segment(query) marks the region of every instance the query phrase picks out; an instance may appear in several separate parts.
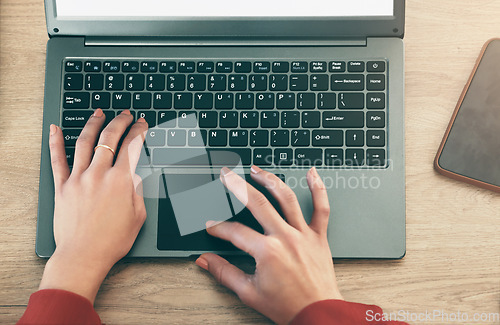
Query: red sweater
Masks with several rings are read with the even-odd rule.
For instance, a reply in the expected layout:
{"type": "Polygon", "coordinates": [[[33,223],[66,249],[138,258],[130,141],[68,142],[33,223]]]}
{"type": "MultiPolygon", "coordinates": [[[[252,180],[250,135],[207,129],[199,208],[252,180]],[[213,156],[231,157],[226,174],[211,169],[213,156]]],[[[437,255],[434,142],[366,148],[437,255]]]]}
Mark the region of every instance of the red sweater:
{"type": "MultiPolygon", "coordinates": [[[[85,298],[77,294],[62,290],[49,289],[37,291],[31,295],[27,308],[22,318],[18,321],[17,325],[38,324],[63,325],[67,324],[82,325],[102,325],[101,321],[90,302],[85,298]]],[[[353,324],[360,325],[401,325],[406,323],[391,321],[382,321],[382,309],[377,306],[347,302],[340,300],[324,300],[312,304],[303,309],[292,321],[290,325],[349,325],[353,324]]]]}

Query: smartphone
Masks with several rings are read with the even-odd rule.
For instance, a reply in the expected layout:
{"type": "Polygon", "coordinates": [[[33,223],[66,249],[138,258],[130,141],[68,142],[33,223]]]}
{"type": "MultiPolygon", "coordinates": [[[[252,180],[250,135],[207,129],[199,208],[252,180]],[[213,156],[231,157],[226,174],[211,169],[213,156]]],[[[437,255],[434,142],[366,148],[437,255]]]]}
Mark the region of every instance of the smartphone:
{"type": "Polygon", "coordinates": [[[438,151],[434,163],[435,169],[440,173],[451,178],[465,182],[494,191],[500,192],[500,38],[488,40],[484,46],[468,81],[461,95],[445,134],[438,151]]]}

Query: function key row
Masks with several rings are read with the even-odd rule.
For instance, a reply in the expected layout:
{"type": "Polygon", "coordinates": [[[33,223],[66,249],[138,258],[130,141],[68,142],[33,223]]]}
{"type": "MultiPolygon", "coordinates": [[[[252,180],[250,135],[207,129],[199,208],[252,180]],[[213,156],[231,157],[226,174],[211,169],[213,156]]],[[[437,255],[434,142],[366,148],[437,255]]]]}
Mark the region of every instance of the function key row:
{"type": "Polygon", "coordinates": [[[268,73],[272,72],[277,73],[305,73],[309,72],[314,73],[322,73],[329,72],[333,73],[354,72],[374,72],[381,73],[386,71],[386,61],[332,61],[328,62],[324,61],[314,61],[310,62],[302,61],[295,61],[291,62],[281,61],[258,61],[254,62],[244,61],[239,62],[225,61],[214,62],[208,61],[183,61],[179,62],[173,61],[163,61],[159,62],[155,61],[103,61],[72,61],[65,61],[65,72],[121,72],[119,71],[132,73],[136,72],[151,73],[159,72],[166,73],[178,72],[183,73],[191,73],[195,72],[204,73],[230,73],[234,72],[239,73],[268,73]]]}

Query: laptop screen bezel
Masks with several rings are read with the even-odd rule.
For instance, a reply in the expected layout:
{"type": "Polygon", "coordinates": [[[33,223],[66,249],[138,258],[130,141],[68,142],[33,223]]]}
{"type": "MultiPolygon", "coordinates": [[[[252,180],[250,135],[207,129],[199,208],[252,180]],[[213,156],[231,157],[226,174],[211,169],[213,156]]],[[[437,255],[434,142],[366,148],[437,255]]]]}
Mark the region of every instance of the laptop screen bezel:
{"type": "Polygon", "coordinates": [[[72,18],[62,18],[57,16],[56,7],[56,0],[45,0],[47,27],[50,36],[84,36],[107,37],[156,37],[179,38],[252,39],[331,39],[361,37],[403,37],[404,33],[405,7],[405,0],[394,0],[394,16],[354,17],[223,17],[177,17],[146,20],[127,19],[127,17],[90,19],[84,17],[72,18]]]}

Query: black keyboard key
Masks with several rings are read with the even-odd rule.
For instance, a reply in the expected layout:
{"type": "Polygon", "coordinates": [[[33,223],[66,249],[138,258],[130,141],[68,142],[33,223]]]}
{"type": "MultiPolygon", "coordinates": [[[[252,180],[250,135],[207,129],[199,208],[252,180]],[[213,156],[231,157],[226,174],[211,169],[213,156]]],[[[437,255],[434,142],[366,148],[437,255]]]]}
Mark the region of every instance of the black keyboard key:
{"type": "Polygon", "coordinates": [[[192,108],[193,100],[193,94],[191,93],[175,93],[173,97],[174,97],[174,108],[177,109],[188,109],[192,108]]]}
{"type": "Polygon", "coordinates": [[[151,128],[155,126],[156,126],[156,112],[154,111],[138,111],[137,114],[137,119],[140,118],[144,118],[148,124],[148,127],[151,128]]]}
{"type": "Polygon", "coordinates": [[[304,73],[308,72],[308,66],[307,62],[303,61],[295,61],[297,62],[292,62],[291,67],[291,72],[294,73],[304,73]]]}
{"type": "Polygon", "coordinates": [[[137,61],[126,61],[122,63],[122,72],[132,73],[137,72],[139,72],[139,62],[137,61]]]}
{"type": "Polygon", "coordinates": [[[160,62],[160,66],[159,68],[160,72],[165,73],[172,73],[176,72],[176,68],[177,66],[176,62],[172,61],[163,61],[165,62],[160,62]]]}
{"type": "Polygon", "coordinates": [[[381,91],[385,90],[385,75],[381,74],[374,74],[372,75],[368,75],[367,78],[366,83],[367,83],[366,87],[368,91],[381,91]]]}
{"type": "Polygon", "coordinates": [[[310,63],[310,70],[312,73],[321,72],[326,72],[327,70],[327,63],[323,61],[314,61],[310,63]]]}
{"type": "Polygon", "coordinates": [[[207,143],[207,138],[208,134],[207,130],[192,129],[187,132],[188,138],[188,145],[192,147],[205,147],[207,143]]]}
{"type": "Polygon", "coordinates": [[[317,99],[317,107],[320,109],[335,109],[336,107],[336,94],[334,93],[319,93],[317,99]]]}
{"type": "Polygon", "coordinates": [[[369,166],[385,166],[386,163],[385,158],[385,150],[381,149],[368,149],[366,152],[366,164],[369,166]]]}
{"type": "Polygon", "coordinates": [[[165,89],[165,76],[160,74],[150,74],[152,75],[147,75],[146,82],[146,87],[148,91],[161,91],[165,89]]]}
{"type": "Polygon", "coordinates": [[[279,125],[279,113],[275,111],[271,111],[273,112],[262,112],[261,115],[261,128],[277,128],[279,125]]]}
{"type": "Polygon", "coordinates": [[[67,90],[82,90],[83,88],[83,75],[81,74],[66,74],[65,76],[64,85],[64,89],[67,90]]]}
{"type": "Polygon", "coordinates": [[[259,124],[259,113],[255,111],[251,111],[249,112],[241,112],[240,115],[240,126],[244,128],[257,128],[259,124]]]}
{"type": "Polygon", "coordinates": [[[213,147],[222,146],[226,146],[227,144],[227,130],[210,130],[208,133],[208,140],[209,146],[213,147]]]}
{"type": "Polygon", "coordinates": [[[84,127],[89,117],[93,114],[93,110],[86,110],[82,111],[63,111],[62,126],[65,127],[77,127],[81,128],[84,127]]]}
{"type": "Polygon", "coordinates": [[[170,93],[165,92],[162,92],[158,93],[154,93],[153,96],[153,107],[156,109],[168,109],[172,108],[172,94],[170,93]]]}
{"type": "Polygon", "coordinates": [[[214,63],[212,62],[198,62],[197,65],[197,72],[202,73],[210,73],[214,72],[214,63]]]}
{"type": "Polygon", "coordinates": [[[238,109],[253,109],[254,107],[254,94],[252,93],[238,93],[236,94],[235,103],[235,107],[238,109]]]}
{"type": "Polygon", "coordinates": [[[274,97],[275,97],[273,93],[258,93],[256,96],[256,108],[259,109],[273,109],[274,107],[274,97]]]}
{"type": "Polygon", "coordinates": [[[381,147],[385,146],[385,131],[381,130],[370,130],[366,132],[366,143],[368,147],[381,147]]]}
{"type": "MultiPolygon", "coordinates": [[[[174,147],[181,146],[185,146],[186,144],[186,134],[187,136],[186,130],[176,129],[171,129],[167,131],[167,145],[170,146],[174,147]]],[[[158,149],[154,150],[157,151],[158,149]]],[[[156,158],[155,156],[154,159],[156,158]]]]}
{"type": "Polygon", "coordinates": [[[281,147],[288,146],[289,144],[290,136],[290,132],[287,130],[272,130],[271,133],[271,138],[270,145],[274,147],[281,147]]]}
{"type": "Polygon", "coordinates": [[[153,61],[145,61],[141,63],[141,72],[146,73],[153,73],[157,72],[158,68],[158,63],[153,61]]]}
{"type": "Polygon", "coordinates": [[[179,62],[178,67],[178,71],[182,73],[190,73],[195,72],[195,62],[191,61],[187,61],[185,62],[179,62]]]}
{"type": "Polygon", "coordinates": [[[297,96],[297,108],[302,109],[314,109],[315,107],[315,101],[316,101],[314,93],[299,93],[297,96]]]}
{"type": "Polygon", "coordinates": [[[339,109],[363,109],[365,100],[364,99],[364,94],[362,93],[339,93],[338,104],[339,109]]]}
{"type": "Polygon", "coordinates": [[[197,118],[197,112],[191,111],[180,111],[177,119],[178,127],[185,128],[191,128],[196,127],[198,123],[197,118]]]}
{"type": "Polygon", "coordinates": [[[272,71],[275,73],[288,73],[289,71],[289,62],[279,61],[277,62],[273,62],[272,67],[272,71]]]}
{"type": "Polygon", "coordinates": [[[362,166],[364,163],[364,150],[362,149],[347,149],[345,152],[345,165],[350,166],[362,166]]]}
{"type": "Polygon", "coordinates": [[[111,105],[111,94],[108,92],[96,92],[92,94],[92,108],[96,109],[98,108],[105,109],[109,109],[111,105]]]}
{"type": "Polygon", "coordinates": [[[165,146],[166,142],[166,130],[162,129],[149,129],[146,134],[145,141],[145,142],[148,147],[161,147],[165,146]]]}
{"type": "Polygon", "coordinates": [[[309,146],[311,137],[311,135],[309,130],[293,130],[291,133],[291,145],[295,147],[308,146],[309,146]]]}
{"type": "Polygon", "coordinates": [[[341,74],[337,75],[331,75],[331,91],[360,91],[364,90],[364,83],[365,79],[364,75],[360,74],[341,74]]]}
{"type": "Polygon", "coordinates": [[[304,91],[308,89],[308,76],[306,75],[291,75],[290,78],[290,90],[293,91],[304,91]]]}
{"type": "Polygon", "coordinates": [[[190,91],[204,91],[206,88],[206,76],[202,74],[190,74],[192,75],[188,75],[187,82],[187,89],[190,91]]]}
{"type": "Polygon", "coordinates": [[[124,88],[124,82],[125,78],[123,74],[108,74],[107,76],[106,74],[106,79],[105,84],[106,82],[106,90],[111,90],[116,91],[123,90],[124,88]]]}
{"type": "Polygon", "coordinates": [[[85,77],[85,89],[88,90],[102,90],[104,86],[104,76],[101,74],[87,74],[85,77]]]}
{"type": "Polygon", "coordinates": [[[213,75],[209,75],[208,84],[208,90],[213,91],[225,91],[226,89],[227,83],[227,79],[226,75],[222,74],[211,74],[213,75]]]}
{"type": "Polygon", "coordinates": [[[172,111],[162,111],[158,113],[158,127],[165,128],[172,128],[176,127],[176,120],[177,116],[176,112],[172,111]]]}
{"type": "Polygon", "coordinates": [[[293,164],[293,150],[291,149],[275,149],[274,152],[274,164],[277,166],[289,166],[293,164]]]}
{"type": "Polygon", "coordinates": [[[325,111],[323,114],[323,128],[360,128],[364,127],[364,113],[355,111],[353,112],[343,111],[345,112],[334,112],[325,111]]]}
{"type": "Polygon", "coordinates": [[[352,61],[348,62],[348,71],[351,72],[364,72],[365,68],[365,63],[362,61],[352,61]]]}
{"type": "Polygon", "coordinates": [[[174,91],[181,91],[185,90],[186,80],[186,76],[181,74],[170,74],[168,75],[167,76],[167,90],[174,91]]]}
{"type": "Polygon", "coordinates": [[[249,85],[248,89],[252,91],[263,91],[267,90],[267,82],[268,78],[267,75],[255,75],[253,74],[249,76],[249,85]]]}
{"type": "Polygon", "coordinates": [[[64,129],[63,132],[64,143],[66,147],[72,147],[76,145],[76,142],[82,130],[80,129],[64,129]]]}
{"type": "Polygon", "coordinates": [[[84,92],[65,92],[64,94],[63,107],[67,109],[78,109],[89,108],[90,102],[90,93],[84,92]]]}
{"type": "Polygon", "coordinates": [[[385,107],[385,94],[383,93],[367,93],[366,100],[366,107],[369,109],[384,109],[385,107]]]}
{"type": "Polygon", "coordinates": [[[231,73],[233,69],[233,65],[232,62],[227,62],[217,62],[216,67],[216,72],[219,73],[231,73]]]}
{"type": "Polygon", "coordinates": [[[316,147],[339,147],[343,146],[343,131],[339,130],[314,130],[312,133],[312,145],[316,147]]]}
{"type": "Polygon", "coordinates": [[[266,62],[258,61],[259,62],[254,62],[253,67],[253,72],[256,73],[266,73],[270,72],[270,62],[266,62]]]}
{"type": "Polygon", "coordinates": [[[120,70],[120,62],[118,61],[105,61],[103,65],[103,71],[106,72],[119,72],[120,70]]]}
{"type": "Polygon", "coordinates": [[[325,165],[330,166],[342,166],[344,163],[343,150],[341,149],[325,149],[325,157],[324,161],[325,165]]]}
{"type": "Polygon", "coordinates": [[[310,76],[310,90],[315,91],[323,91],[328,90],[329,86],[329,79],[328,75],[324,74],[315,74],[310,76]]]}
{"type": "Polygon", "coordinates": [[[298,128],[300,125],[300,112],[296,111],[290,111],[288,112],[282,112],[281,115],[281,127],[286,128],[298,128]]]}
{"type": "Polygon", "coordinates": [[[194,107],[197,109],[212,109],[213,107],[213,101],[214,103],[213,94],[211,93],[195,93],[194,103],[194,107]]]}
{"type": "Polygon", "coordinates": [[[240,164],[247,166],[251,164],[252,154],[250,149],[238,148],[233,148],[215,149],[211,148],[206,150],[210,156],[210,162],[212,166],[236,166],[240,164]]]}
{"type": "Polygon", "coordinates": [[[230,75],[229,78],[228,90],[233,91],[246,91],[247,89],[247,76],[245,75],[230,75]]]}
{"type": "Polygon", "coordinates": [[[130,109],[131,105],[131,95],[130,93],[122,92],[114,92],[112,98],[112,105],[114,109],[130,109]]]}
{"type": "Polygon", "coordinates": [[[105,126],[111,122],[114,118],[115,116],[115,112],[110,110],[107,110],[103,111],[104,115],[105,115],[105,119],[104,126],[105,126]]]}
{"type": "Polygon", "coordinates": [[[384,112],[376,111],[371,111],[366,114],[366,126],[369,128],[384,128],[385,126],[385,114],[384,112]]]}
{"type": "Polygon", "coordinates": [[[367,64],[367,71],[370,72],[385,72],[386,64],[386,62],[384,61],[369,61],[367,64]]]}
{"type": "Polygon", "coordinates": [[[234,71],[237,73],[250,73],[251,71],[251,63],[249,62],[236,62],[234,66],[234,71]]]}
{"type": "Polygon", "coordinates": [[[140,91],[144,90],[145,86],[145,76],[141,74],[131,74],[126,76],[126,89],[130,91],[140,91]]]}
{"type": "Polygon", "coordinates": [[[101,70],[101,62],[99,61],[86,61],[84,67],[85,72],[100,72],[101,70]]]}
{"type": "Polygon", "coordinates": [[[273,161],[273,158],[272,149],[271,149],[258,148],[253,150],[253,164],[259,166],[268,166],[272,165],[273,161]]]}
{"type": "Polygon", "coordinates": [[[362,130],[347,130],[346,133],[346,146],[353,147],[360,147],[364,146],[364,131],[362,130]]]}
{"type": "Polygon", "coordinates": [[[82,62],[80,61],[66,61],[65,66],[65,71],[68,72],[81,72],[82,70],[82,62]]]}
{"type": "Polygon", "coordinates": [[[274,74],[276,75],[271,75],[269,78],[269,90],[274,91],[286,91],[288,87],[288,76],[285,74],[274,74]]]}
{"type": "Polygon", "coordinates": [[[218,109],[232,109],[234,104],[234,95],[231,93],[216,93],[215,98],[215,108],[218,109]]]}
{"type": "MultiPolygon", "coordinates": [[[[132,107],[135,109],[147,109],[151,108],[151,94],[146,92],[142,92],[138,93],[134,93],[133,98],[133,102],[132,107]]],[[[155,114],[157,113],[152,112],[155,114]]]]}
{"type": "Polygon", "coordinates": [[[221,128],[234,128],[238,126],[238,112],[234,111],[229,111],[231,112],[220,112],[219,119],[219,124],[221,128]]]}
{"type": "Polygon", "coordinates": [[[250,132],[250,146],[255,147],[264,147],[268,146],[269,142],[269,132],[266,130],[253,130],[251,131],[250,132]]]}
{"type": "Polygon", "coordinates": [[[320,112],[314,111],[310,112],[302,112],[302,127],[305,128],[316,128],[320,127],[320,112]]]}
{"type": "Polygon", "coordinates": [[[294,160],[296,165],[301,166],[318,166],[323,164],[323,154],[322,149],[296,149],[295,152],[295,158],[294,160]]]}
{"type": "Polygon", "coordinates": [[[295,108],[295,94],[293,93],[278,93],[277,96],[276,103],[276,107],[279,109],[291,109],[295,108]]]}
{"type": "Polygon", "coordinates": [[[218,119],[218,113],[214,111],[210,111],[208,112],[200,112],[199,114],[199,118],[198,122],[200,128],[215,128],[217,127],[218,119]]]}
{"type": "Polygon", "coordinates": [[[346,66],[345,62],[341,61],[331,61],[329,64],[329,72],[336,73],[342,73],[346,71],[346,66]]]}
{"type": "Polygon", "coordinates": [[[229,133],[229,145],[232,147],[244,147],[248,145],[248,138],[249,138],[247,130],[230,130],[229,133]]]}

